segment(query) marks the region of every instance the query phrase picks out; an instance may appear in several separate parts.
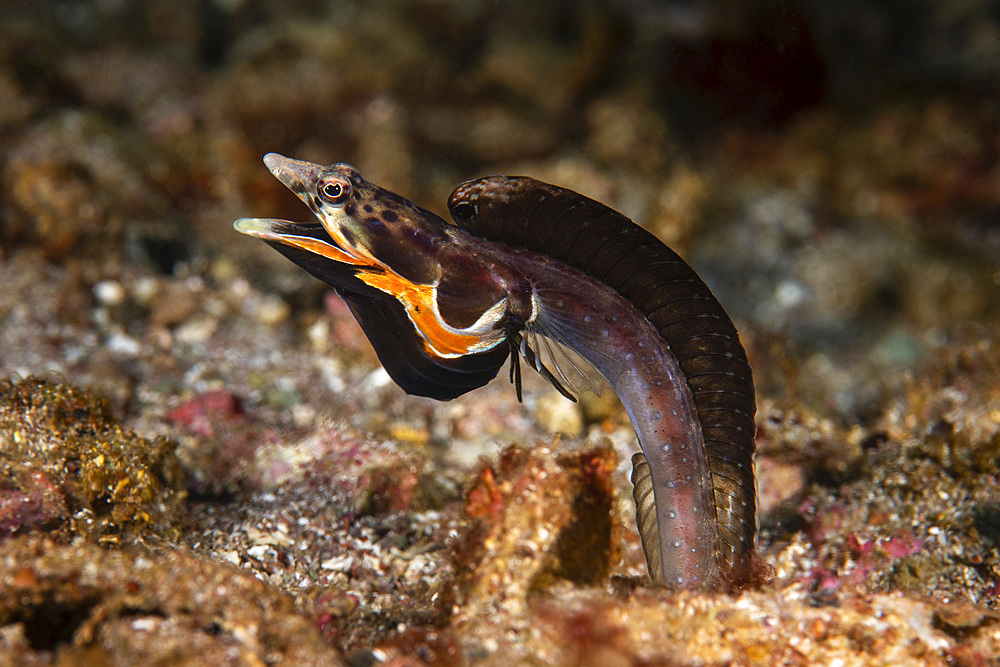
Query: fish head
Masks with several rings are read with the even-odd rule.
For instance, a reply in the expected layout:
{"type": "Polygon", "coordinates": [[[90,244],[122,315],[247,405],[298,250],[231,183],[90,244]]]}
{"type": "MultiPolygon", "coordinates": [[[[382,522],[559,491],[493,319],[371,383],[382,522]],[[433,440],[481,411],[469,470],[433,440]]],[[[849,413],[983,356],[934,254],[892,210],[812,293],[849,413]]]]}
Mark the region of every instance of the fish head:
{"type": "Polygon", "coordinates": [[[462,245],[454,227],[432,213],[398,195],[365,180],[355,168],[343,162],[324,166],[271,153],[263,159],[269,170],[310,208],[315,218],[311,223],[249,217],[235,221],[235,230],[264,241],[321,280],[335,287],[348,303],[390,375],[409,393],[443,399],[452,398],[491,380],[508,355],[505,322],[507,298],[502,285],[495,280],[491,269],[477,260],[476,245],[462,245]]]}
{"type": "Polygon", "coordinates": [[[311,209],[316,221],[303,223],[258,218],[237,220],[234,224],[236,230],[267,242],[315,274],[306,263],[315,265],[317,259],[288,251],[288,247],[313,254],[340,265],[343,271],[356,273],[360,270],[381,272],[390,271],[413,282],[432,283],[442,270],[435,259],[435,252],[445,238],[447,224],[437,216],[400,196],[365,180],[352,165],[337,163],[325,166],[269,152],[263,162],[273,174],[311,209]]]}

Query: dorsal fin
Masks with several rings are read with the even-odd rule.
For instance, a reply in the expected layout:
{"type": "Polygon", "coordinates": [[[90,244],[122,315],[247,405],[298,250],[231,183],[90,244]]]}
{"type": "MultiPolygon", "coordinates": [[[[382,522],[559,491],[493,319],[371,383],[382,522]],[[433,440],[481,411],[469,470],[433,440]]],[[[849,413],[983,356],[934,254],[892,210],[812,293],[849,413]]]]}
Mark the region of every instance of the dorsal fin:
{"type": "Polygon", "coordinates": [[[753,547],[756,533],[756,504],[753,468],[755,398],[750,367],[733,322],[698,275],[682,258],[651,234],[608,206],[569,190],[524,177],[495,176],[465,182],[453,192],[447,204],[457,225],[478,236],[531,250],[573,266],[611,287],[647,317],[673,352],[687,381],[698,414],[712,476],[720,545],[724,545],[720,558],[730,566],[739,564],[753,547]]]}

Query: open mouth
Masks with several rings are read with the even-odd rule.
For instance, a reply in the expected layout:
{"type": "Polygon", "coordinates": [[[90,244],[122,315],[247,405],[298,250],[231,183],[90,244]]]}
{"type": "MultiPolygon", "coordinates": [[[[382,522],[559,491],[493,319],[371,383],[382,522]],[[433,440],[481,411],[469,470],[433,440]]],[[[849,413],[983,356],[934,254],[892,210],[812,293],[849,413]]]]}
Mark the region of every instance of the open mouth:
{"type": "Polygon", "coordinates": [[[234,221],[234,228],[239,232],[273,244],[279,244],[299,248],[341,263],[358,264],[359,262],[336,244],[320,223],[296,223],[277,219],[243,218],[234,221]]]}
{"type": "MultiPolygon", "coordinates": [[[[293,222],[275,219],[253,218],[242,218],[234,222],[234,227],[238,232],[257,238],[274,245],[283,245],[301,249],[344,264],[356,265],[361,263],[337,244],[319,221],[307,222],[293,222]]],[[[275,177],[306,203],[305,195],[318,180],[322,167],[313,163],[288,158],[275,153],[268,153],[262,160],[275,177]]]]}

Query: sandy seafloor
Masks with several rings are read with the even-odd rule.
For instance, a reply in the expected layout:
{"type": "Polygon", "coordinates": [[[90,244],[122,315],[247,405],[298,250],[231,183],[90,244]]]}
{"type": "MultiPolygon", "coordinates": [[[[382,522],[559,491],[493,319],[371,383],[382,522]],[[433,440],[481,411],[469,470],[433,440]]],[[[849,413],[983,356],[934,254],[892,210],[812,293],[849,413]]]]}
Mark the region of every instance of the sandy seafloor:
{"type": "Polygon", "coordinates": [[[1000,16],[989,3],[827,3],[481,2],[227,2],[126,3],[94,1],[0,4],[0,374],[0,608],[0,665],[200,664],[873,665],[1000,664],[1000,16]],[[464,179],[495,173],[525,174],[578,190],[622,210],[688,258],[734,317],[754,368],[758,399],[759,553],[769,569],[755,585],[717,594],[673,593],[646,580],[627,479],[635,438],[621,406],[608,397],[569,404],[537,377],[527,378],[523,405],[504,378],[448,404],[404,395],[389,379],[340,297],[264,245],[231,229],[238,216],[305,218],[310,214],[259,162],[268,150],[319,162],[350,161],[368,178],[442,214],[449,190],[464,179]]]}

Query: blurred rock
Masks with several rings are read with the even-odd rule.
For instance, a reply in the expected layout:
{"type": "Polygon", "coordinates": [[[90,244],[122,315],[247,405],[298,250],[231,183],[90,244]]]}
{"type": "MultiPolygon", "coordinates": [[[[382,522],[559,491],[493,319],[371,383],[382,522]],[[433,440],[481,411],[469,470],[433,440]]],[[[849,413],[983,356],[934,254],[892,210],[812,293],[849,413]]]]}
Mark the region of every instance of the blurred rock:
{"type": "Polygon", "coordinates": [[[224,664],[232,662],[308,665],[341,665],[338,655],[321,638],[308,617],[295,609],[292,599],[275,591],[262,581],[229,566],[176,551],[157,552],[133,546],[120,551],[109,551],[90,544],[62,545],[38,536],[0,542],[0,623],[5,629],[5,641],[0,642],[0,659],[15,664],[49,664],[54,658],[70,664],[97,660],[110,664],[143,664],[173,662],[224,664]]]}
{"type": "Polygon", "coordinates": [[[185,511],[180,469],[174,453],[175,444],[161,437],[150,442],[122,429],[111,417],[105,400],[75,388],[30,378],[21,381],[0,383],[0,466],[5,477],[1,521],[7,534],[49,527],[70,534],[80,534],[112,541],[133,540],[145,532],[173,536],[185,511]]]}

